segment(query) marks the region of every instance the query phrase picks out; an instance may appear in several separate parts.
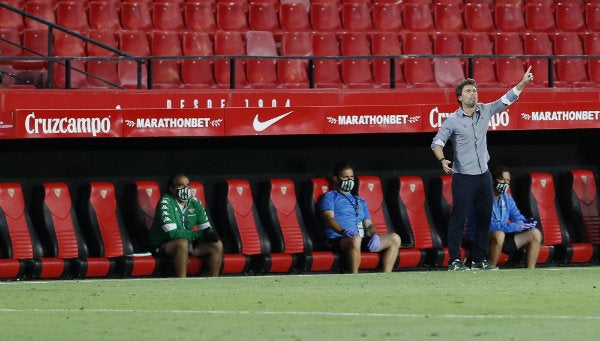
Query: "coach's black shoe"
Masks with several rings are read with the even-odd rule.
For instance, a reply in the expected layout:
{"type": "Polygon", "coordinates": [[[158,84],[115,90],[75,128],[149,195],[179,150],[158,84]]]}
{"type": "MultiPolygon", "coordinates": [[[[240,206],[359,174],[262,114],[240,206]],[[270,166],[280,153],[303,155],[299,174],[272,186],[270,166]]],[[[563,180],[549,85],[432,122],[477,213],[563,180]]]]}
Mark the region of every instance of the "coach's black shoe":
{"type": "Polygon", "coordinates": [[[495,266],[491,266],[488,260],[484,260],[480,262],[472,262],[471,266],[471,270],[499,270],[499,268],[495,266]]]}
{"type": "Polygon", "coordinates": [[[448,271],[467,271],[472,270],[464,264],[461,260],[457,259],[455,259],[450,265],[448,268],[448,271]]]}

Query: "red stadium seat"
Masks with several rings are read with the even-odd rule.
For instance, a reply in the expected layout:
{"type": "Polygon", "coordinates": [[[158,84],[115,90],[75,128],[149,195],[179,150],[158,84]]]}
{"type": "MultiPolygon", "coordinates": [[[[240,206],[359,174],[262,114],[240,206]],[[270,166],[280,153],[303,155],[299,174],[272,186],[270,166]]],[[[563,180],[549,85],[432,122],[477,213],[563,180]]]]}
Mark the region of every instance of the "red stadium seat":
{"type": "Polygon", "coordinates": [[[165,2],[155,2],[153,6],[152,14],[154,27],[158,30],[169,31],[184,31],[185,27],[182,10],[177,3],[165,2]]]}
{"type": "Polygon", "coordinates": [[[210,33],[214,32],[217,28],[216,24],[215,11],[211,2],[186,2],[184,9],[185,24],[189,30],[210,33]]]}
{"type": "Polygon", "coordinates": [[[399,32],[403,30],[402,8],[400,2],[389,2],[391,3],[383,2],[374,2],[372,8],[373,26],[376,31],[385,32],[399,32]]]}
{"type": "Polygon", "coordinates": [[[279,41],[281,33],[277,11],[278,4],[267,2],[250,2],[248,10],[248,23],[251,30],[258,31],[267,31],[272,33],[279,41]]]}
{"type": "MultiPolygon", "coordinates": [[[[308,60],[298,59],[281,59],[277,61],[277,69],[279,81],[284,88],[308,88],[309,84],[308,73],[308,60]]],[[[312,32],[284,32],[282,36],[281,47],[281,56],[310,56],[313,54],[312,47],[312,32]]]]}
{"type": "MultiPolygon", "coordinates": [[[[394,32],[377,32],[372,35],[371,42],[372,55],[381,55],[400,56],[402,53],[401,44],[398,35],[394,32]]],[[[390,66],[390,59],[385,58],[381,59],[373,59],[373,78],[376,85],[383,87],[390,87],[390,77],[391,73],[390,66]]],[[[403,74],[403,63],[401,58],[397,58],[395,66],[395,77],[396,87],[406,87],[406,83],[403,74]]]]}
{"type": "MultiPolygon", "coordinates": [[[[525,71],[524,60],[513,58],[501,58],[496,60],[496,75],[499,83],[508,86],[518,83],[522,78],[525,71]]],[[[517,33],[500,33],[495,36],[495,55],[507,55],[516,56],[523,55],[523,44],[520,35],[517,33]]]]}
{"type": "MultiPolygon", "coordinates": [[[[314,67],[315,87],[320,88],[341,88],[343,85],[340,77],[339,62],[332,59],[322,59],[318,60],[315,60],[314,67]]],[[[313,35],[313,54],[316,56],[339,56],[340,54],[338,41],[334,32],[315,32],[313,35]]]]}
{"type": "MultiPolygon", "coordinates": [[[[530,32],[524,35],[524,53],[527,55],[543,55],[550,56],[554,55],[552,43],[547,33],[543,33],[530,32]]],[[[534,85],[547,86],[549,81],[548,68],[548,60],[544,58],[532,59],[527,60],[527,64],[532,67],[533,72],[535,72],[535,77],[532,82],[534,85]]],[[[559,82],[555,82],[553,86],[557,87],[559,86],[559,82]]]]}
{"type": "MultiPolygon", "coordinates": [[[[479,87],[496,87],[500,86],[496,78],[495,69],[495,59],[489,58],[475,58],[473,66],[474,80],[475,78],[479,87]]],[[[487,33],[471,33],[463,35],[463,51],[465,54],[486,55],[494,55],[493,51],[492,42],[487,33]]]]}
{"type": "MultiPolygon", "coordinates": [[[[51,2],[43,1],[27,1],[25,4],[24,11],[32,15],[49,22],[54,23],[56,22],[55,10],[54,9],[55,4],[51,2]]],[[[24,20],[26,28],[33,29],[45,29],[48,27],[43,23],[38,21],[27,17],[26,16],[24,20]]]]}
{"type": "MultiPolygon", "coordinates": [[[[248,81],[252,88],[274,88],[278,86],[277,72],[276,67],[277,63],[275,59],[258,59],[248,59],[246,62],[246,72],[248,81]]],[[[271,32],[267,31],[248,31],[245,36],[246,42],[246,54],[249,56],[277,56],[277,52],[274,38],[271,32]]]]}
{"type": "MultiPolygon", "coordinates": [[[[213,69],[214,63],[212,60],[197,58],[192,59],[186,59],[182,60],[181,71],[183,84],[185,88],[211,88],[216,87],[215,81],[213,75],[213,69]]],[[[182,37],[183,53],[186,56],[210,56],[214,55],[213,45],[208,33],[188,31],[184,33],[182,37]]]]}
{"type": "Polygon", "coordinates": [[[94,1],[89,3],[89,25],[92,30],[100,30],[115,31],[121,30],[121,25],[119,15],[120,6],[121,2],[98,2],[94,1]]]}
{"type": "Polygon", "coordinates": [[[594,254],[594,247],[588,243],[573,243],[566,228],[558,205],[553,178],[550,173],[528,173],[525,178],[526,201],[528,211],[534,217],[539,218],[539,226],[543,233],[543,244],[540,249],[540,256],[537,263],[544,263],[548,261],[555,261],[561,263],[586,263],[591,261],[594,254]],[[554,255],[553,259],[546,259],[546,253],[552,255],[552,251],[548,252],[545,250],[554,250],[554,255]]]}
{"type": "Polygon", "coordinates": [[[121,276],[151,276],[157,274],[159,269],[159,260],[152,256],[142,255],[134,255],[134,249],[129,236],[125,228],[117,202],[114,184],[106,182],[90,182],[83,186],[78,199],[79,201],[80,223],[86,239],[91,257],[102,257],[115,258],[119,264],[118,268],[121,276]]]}
{"type": "MultiPolygon", "coordinates": [[[[596,32],[591,32],[584,35],[584,53],[587,55],[600,55],[600,33],[596,32]]],[[[588,62],[588,68],[587,68],[589,79],[597,85],[600,85],[600,59],[589,59],[588,62]]]]}
{"type": "Polygon", "coordinates": [[[502,32],[526,32],[525,19],[523,12],[522,5],[515,3],[499,3],[497,2],[494,9],[495,23],[498,30],[502,32]]]}
{"type": "MultiPolygon", "coordinates": [[[[154,59],[152,71],[153,87],[156,88],[177,88],[181,86],[182,82],[180,72],[180,61],[173,59],[154,59]]],[[[181,41],[178,32],[174,31],[155,31],[152,33],[151,44],[151,52],[153,56],[183,56],[181,41]]]]}
{"type": "MultiPolygon", "coordinates": [[[[121,31],[119,37],[119,45],[121,50],[134,56],[150,56],[151,54],[149,41],[146,32],[137,30],[139,31],[121,31]]],[[[118,73],[119,83],[126,88],[136,88],[138,85],[138,63],[133,60],[118,61],[118,73]]],[[[144,64],[141,69],[141,79],[142,87],[145,87],[147,83],[147,69],[144,64]]]]}
{"type": "MultiPolygon", "coordinates": [[[[23,16],[22,16],[15,12],[8,10],[4,8],[0,8],[0,29],[14,29],[19,31],[23,29],[25,25],[24,26],[23,16]]],[[[5,4],[18,9],[23,10],[23,1],[19,0],[10,0],[8,1],[3,1],[5,4]]]]}
{"type": "Polygon", "coordinates": [[[565,213],[566,226],[570,228],[570,232],[571,240],[575,242],[592,244],[594,248],[594,254],[592,259],[596,260],[598,256],[598,249],[600,246],[600,221],[599,202],[595,174],[589,170],[578,169],[569,171],[562,179],[559,194],[562,194],[561,200],[563,212],[565,213]]]}
{"type": "MultiPolygon", "coordinates": [[[[87,64],[88,78],[88,82],[91,86],[100,87],[110,87],[111,85],[106,83],[105,80],[118,86],[118,66],[117,61],[97,60],[89,60],[87,64]]],[[[117,48],[117,39],[115,34],[110,31],[105,31],[90,31],[88,34],[89,38],[102,43],[113,48],[117,48]]],[[[89,43],[87,45],[87,54],[89,57],[100,56],[115,56],[116,54],[99,46],[89,43]]]]}
{"type": "Polygon", "coordinates": [[[41,278],[45,279],[66,277],[69,273],[69,262],[57,257],[44,257],[44,250],[39,238],[31,223],[29,213],[25,204],[21,185],[17,183],[0,183],[0,229],[2,256],[0,260],[0,278],[16,279],[27,278],[41,278]]]}
{"type": "MultiPolygon", "coordinates": [[[[82,57],[86,56],[85,46],[85,42],[81,39],[63,32],[57,32],[54,35],[54,56],[59,56],[82,57]]],[[[88,87],[87,77],[84,73],[86,69],[86,62],[79,60],[71,60],[70,83],[70,88],[84,88],[88,87]]],[[[66,71],[65,60],[61,60],[61,63],[54,63],[53,83],[53,87],[58,88],[66,88],[66,71]]]]}
{"type": "Polygon", "coordinates": [[[244,32],[248,30],[248,25],[247,21],[245,4],[241,2],[217,2],[216,16],[216,20],[217,26],[220,30],[225,31],[235,31],[244,32]]]}
{"type": "MultiPolygon", "coordinates": [[[[47,56],[48,54],[48,29],[23,29],[22,34],[23,52],[22,56],[26,57],[47,56]]],[[[42,69],[48,64],[44,61],[30,60],[24,60],[22,61],[17,61],[13,62],[13,67],[16,69],[42,69]]]]}
{"type": "MultiPolygon", "coordinates": [[[[434,72],[437,84],[442,87],[454,87],[460,82],[465,79],[464,67],[462,59],[457,58],[434,58],[434,72]]],[[[438,33],[434,35],[433,46],[434,54],[462,54],[462,45],[458,35],[454,33],[438,33]]]]}
{"type": "Polygon", "coordinates": [[[87,13],[87,4],[82,1],[78,1],[74,2],[58,2],[56,5],[56,23],[60,25],[80,33],[87,33],[90,27],[89,26],[87,13]]]}
{"type": "Polygon", "coordinates": [[[283,31],[292,32],[307,32],[312,30],[309,18],[309,11],[310,3],[307,1],[306,3],[300,2],[281,2],[279,9],[279,22],[283,31]]]}
{"type": "Polygon", "coordinates": [[[161,197],[161,191],[158,182],[151,180],[138,180],[130,184],[126,189],[126,210],[127,214],[125,215],[127,232],[131,238],[132,244],[134,251],[139,253],[150,251],[149,238],[149,234],[155,214],[156,209],[161,197]]]}
{"type": "Polygon", "coordinates": [[[312,28],[316,31],[325,32],[340,32],[344,30],[342,26],[340,12],[337,3],[333,2],[312,2],[310,6],[310,20],[312,28]]]}
{"type": "Polygon", "coordinates": [[[460,4],[439,2],[434,4],[434,20],[435,26],[439,31],[444,32],[453,32],[457,33],[462,32],[465,30],[463,19],[463,5],[461,2],[460,4]]]}
{"type": "MultiPolygon", "coordinates": [[[[429,58],[411,58],[404,61],[404,74],[406,82],[412,86],[421,87],[438,87],[433,70],[433,61],[429,58]]],[[[432,44],[429,35],[424,32],[408,32],[404,35],[403,39],[404,55],[429,55],[433,54],[432,44]]]]}
{"type": "Polygon", "coordinates": [[[556,29],[554,18],[554,10],[553,5],[549,5],[541,3],[527,3],[525,9],[525,19],[526,25],[530,31],[541,32],[554,32],[556,29]]]}
{"type": "MultiPolygon", "coordinates": [[[[215,55],[230,56],[242,56],[246,54],[245,43],[240,32],[234,32],[216,31],[214,38],[214,43],[215,55]]],[[[230,63],[229,59],[220,59],[215,61],[214,70],[215,79],[218,87],[227,88],[230,86],[230,63]]],[[[236,73],[235,78],[236,87],[248,87],[248,83],[245,70],[245,60],[235,60],[236,65],[235,68],[236,73]]]]}
{"type": "Polygon", "coordinates": [[[249,180],[241,179],[229,179],[219,185],[216,205],[217,213],[215,217],[219,219],[219,228],[224,228],[223,239],[225,253],[241,253],[250,259],[250,270],[259,273],[288,273],[296,269],[297,259],[293,254],[281,252],[273,252],[270,241],[258,215],[258,211],[255,205],[249,180]]]}
{"type": "MultiPolygon", "coordinates": [[[[586,66],[586,61],[583,59],[559,59],[556,61],[557,75],[558,80],[579,86],[590,86],[595,85],[587,79],[586,66]]],[[[579,56],[583,55],[583,47],[581,39],[577,33],[559,33],[554,36],[554,55],[566,55],[579,56]]]]}
{"type": "Polygon", "coordinates": [[[370,8],[371,3],[361,2],[352,2],[348,3],[343,3],[341,11],[342,17],[342,26],[350,32],[368,32],[373,31],[373,27],[370,8]]]}
{"type": "Polygon", "coordinates": [[[150,7],[148,3],[141,1],[137,2],[123,2],[121,6],[121,16],[122,28],[125,30],[139,30],[148,32],[153,30],[153,26],[150,7]]]}
{"type": "MultiPolygon", "coordinates": [[[[384,199],[384,194],[381,180],[378,176],[364,175],[359,175],[358,180],[359,186],[358,193],[367,203],[369,207],[369,212],[378,234],[384,234],[396,232],[386,203],[384,199]]],[[[399,254],[398,262],[395,269],[410,268],[416,268],[424,265],[426,254],[424,250],[412,247],[406,244],[398,250],[399,254]]]]}
{"type": "MultiPolygon", "coordinates": [[[[341,74],[342,80],[347,87],[352,88],[373,88],[374,86],[371,70],[371,60],[365,59],[344,59],[341,63],[341,74]]],[[[341,35],[340,42],[340,50],[342,56],[365,56],[371,54],[371,50],[369,40],[366,34],[361,32],[355,33],[354,32],[341,35]]]]}
{"type": "Polygon", "coordinates": [[[470,31],[475,32],[495,32],[494,20],[491,8],[489,4],[483,3],[470,2],[465,4],[464,13],[464,20],[466,28],[470,31]]]}
{"type": "MultiPolygon", "coordinates": [[[[5,29],[0,29],[0,55],[4,57],[15,56],[20,56],[22,53],[21,43],[21,39],[19,35],[19,31],[16,29],[11,29],[7,28],[5,29]]],[[[10,63],[10,61],[0,61],[0,64],[6,64],[10,63]]]]}
{"type": "Polygon", "coordinates": [[[585,4],[585,21],[587,29],[592,32],[600,32],[600,3],[589,2],[585,4]]]}
{"type": "Polygon", "coordinates": [[[556,24],[558,29],[562,31],[571,32],[583,32],[587,30],[585,23],[585,19],[584,12],[585,8],[582,3],[566,2],[557,2],[555,5],[556,24]]]}
{"type": "Polygon", "coordinates": [[[293,181],[289,179],[269,179],[262,188],[260,204],[261,211],[265,217],[264,222],[265,227],[269,233],[272,250],[275,252],[293,254],[298,260],[298,272],[308,272],[333,271],[338,270],[339,256],[331,251],[316,251],[312,240],[306,228],[299,206],[293,181]]]}
{"type": "Polygon", "coordinates": [[[69,188],[65,182],[47,182],[36,188],[34,193],[32,205],[32,216],[40,237],[46,242],[47,246],[46,250],[48,255],[65,259],[69,262],[69,276],[77,278],[109,277],[115,275],[117,270],[117,260],[105,257],[89,257],[88,249],[82,232],[79,226],[77,217],[74,210],[69,188]]]}
{"type": "Polygon", "coordinates": [[[427,201],[425,199],[425,191],[422,179],[418,176],[401,176],[394,178],[392,185],[392,191],[393,195],[390,196],[390,214],[396,228],[399,232],[403,242],[418,250],[422,250],[425,254],[425,259],[423,262],[427,265],[435,267],[447,266],[449,258],[448,250],[434,224],[427,201]]]}
{"type": "Polygon", "coordinates": [[[435,30],[431,4],[426,2],[422,3],[405,3],[403,6],[403,20],[405,28],[410,32],[417,31],[431,32],[435,30]]]}

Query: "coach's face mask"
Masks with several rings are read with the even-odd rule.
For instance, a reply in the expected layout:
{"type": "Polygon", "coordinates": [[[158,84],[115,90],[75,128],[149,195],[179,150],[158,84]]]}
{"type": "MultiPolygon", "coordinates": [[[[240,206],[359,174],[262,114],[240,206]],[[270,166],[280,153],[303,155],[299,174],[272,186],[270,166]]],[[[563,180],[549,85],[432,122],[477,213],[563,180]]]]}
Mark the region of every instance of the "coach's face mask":
{"type": "Polygon", "coordinates": [[[353,179],[349,179],[345,180],[341,180],[339,183],[339,185],[340,189],[346,192],[350,192],[353,190],[355,183],[353,179]]]}
{"type": "Polygon", "coordinates": [[[496,182],[495,185],[495,189],[497,193],[502,194],[506,193],[510,185],[507,183],[502,183],[496,182]]]}
{"type": "Polygon", "coordinates": [[[184,187],[176,189],[176,198],[182,201],[186,201],[190,199],[191,195],[191,188],[188,186],[184,186],[184,187]]]}

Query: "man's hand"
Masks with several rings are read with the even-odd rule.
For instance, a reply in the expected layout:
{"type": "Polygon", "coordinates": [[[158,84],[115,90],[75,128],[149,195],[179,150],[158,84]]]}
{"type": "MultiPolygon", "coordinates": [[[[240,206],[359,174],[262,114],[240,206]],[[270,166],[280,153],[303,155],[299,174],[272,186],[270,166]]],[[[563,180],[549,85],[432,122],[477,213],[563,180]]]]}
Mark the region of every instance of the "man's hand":
{"type": "Polygon", "coordinates": [[[523,77],[521,81],[516,87],[519,91],[522,91],[526,84],[527,84],[534,79],[534,77],[531,71],[532,67],[533,66],[529,66],[523,77]]]}
{"type": "Polygon", "coordinates": [[[375,252],[379,249],[380,245],[380,239],[379,235],[376,234],[372,236],[368,243],[368,248],[370,252],[375,252]]]}
{"type": "Polygon", "coordinates": [[[341,234],[345,237],[346,237],[350,238],[355,237],[359,235],[356,231],[352,230],[343,229],[341,232],[341,234]]]}
{"type": "Polygon", "coordinates": [[[219,241],[220,239],[218,232],[213,227],[209,227],[211,228],[206,229],[205,235],[208,241],[212,243],[215,243],[219,241]]]}
{"type": "Polygon", "coordinates": [[[445,174],[452,174],[453,172],[453,168],[452,170],[451,165],[452,161],[444,159],[441,162],[442,167],[445,174]]]}

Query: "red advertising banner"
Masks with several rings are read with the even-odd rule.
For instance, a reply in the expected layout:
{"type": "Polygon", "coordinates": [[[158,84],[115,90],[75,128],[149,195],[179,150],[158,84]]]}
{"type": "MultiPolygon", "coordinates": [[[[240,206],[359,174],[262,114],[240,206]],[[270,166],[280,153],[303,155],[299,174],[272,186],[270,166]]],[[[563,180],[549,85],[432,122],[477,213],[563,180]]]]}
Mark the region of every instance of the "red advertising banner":
{"type": "Polygon", "coordinates": [[[76,109],[53,110],[51,109],[41,109],[37,110],[16,110],[14,120],[15,138],[62,138],[85,137],[122,137],[123,125],[121,112],[117,110],[98,110],[76,109]]]}
{"type": "Polygon", "coordinates": [[[519,129],[524,130],[549,129],[565,129],[588,128],[600,128],[600,102],[558,102],[556,103],[523,103],[518,106],[519,112],[519,129]]]}
{"type": "Polygon", "coordinates": [[[14,138],[13,113],[9,112],[0,112],[0,139],[5,139],[14,138]]]}
{"type": "Polygon", "coordinates": [[[324,107],[325,131],[326,134],[345,134],[368,133],[388,133],[411,132],[422,132],[422,117],[419,106],[339,106],[337,107],[324,107]]]}
{"type": "Polygon", "coordinates": [[[124,122],[123,129],[123,137],[147,137],[170,136],[220,136],[224,135],[224,109],[129,109],[131,110],[121,110],[124,122]]]}
{"type": "MultiPolygon", "coordinates": [[[[422,108],[425,119],[423,125],[423,132],[437,132],[441,126],[442,123],[445,118],[456,111],[459,108],[458,104],[435,105],[427,106],[423,105],[422,108]]],[[[515,130],[519,129],[518,108],[519,104],[515,103],[508,107],[504,110],[492,116],[490,121],[488,131],[502,130],[515,130]]]]}
{"type": "Polygon", "coordinates": [[[288,135],[311,134],[323,134],[324,130],[323,123],[323,109],[319,107],[295,107],[291,108],[225,108],[225,135],[229,136],[244,135],[288,135]]]}

